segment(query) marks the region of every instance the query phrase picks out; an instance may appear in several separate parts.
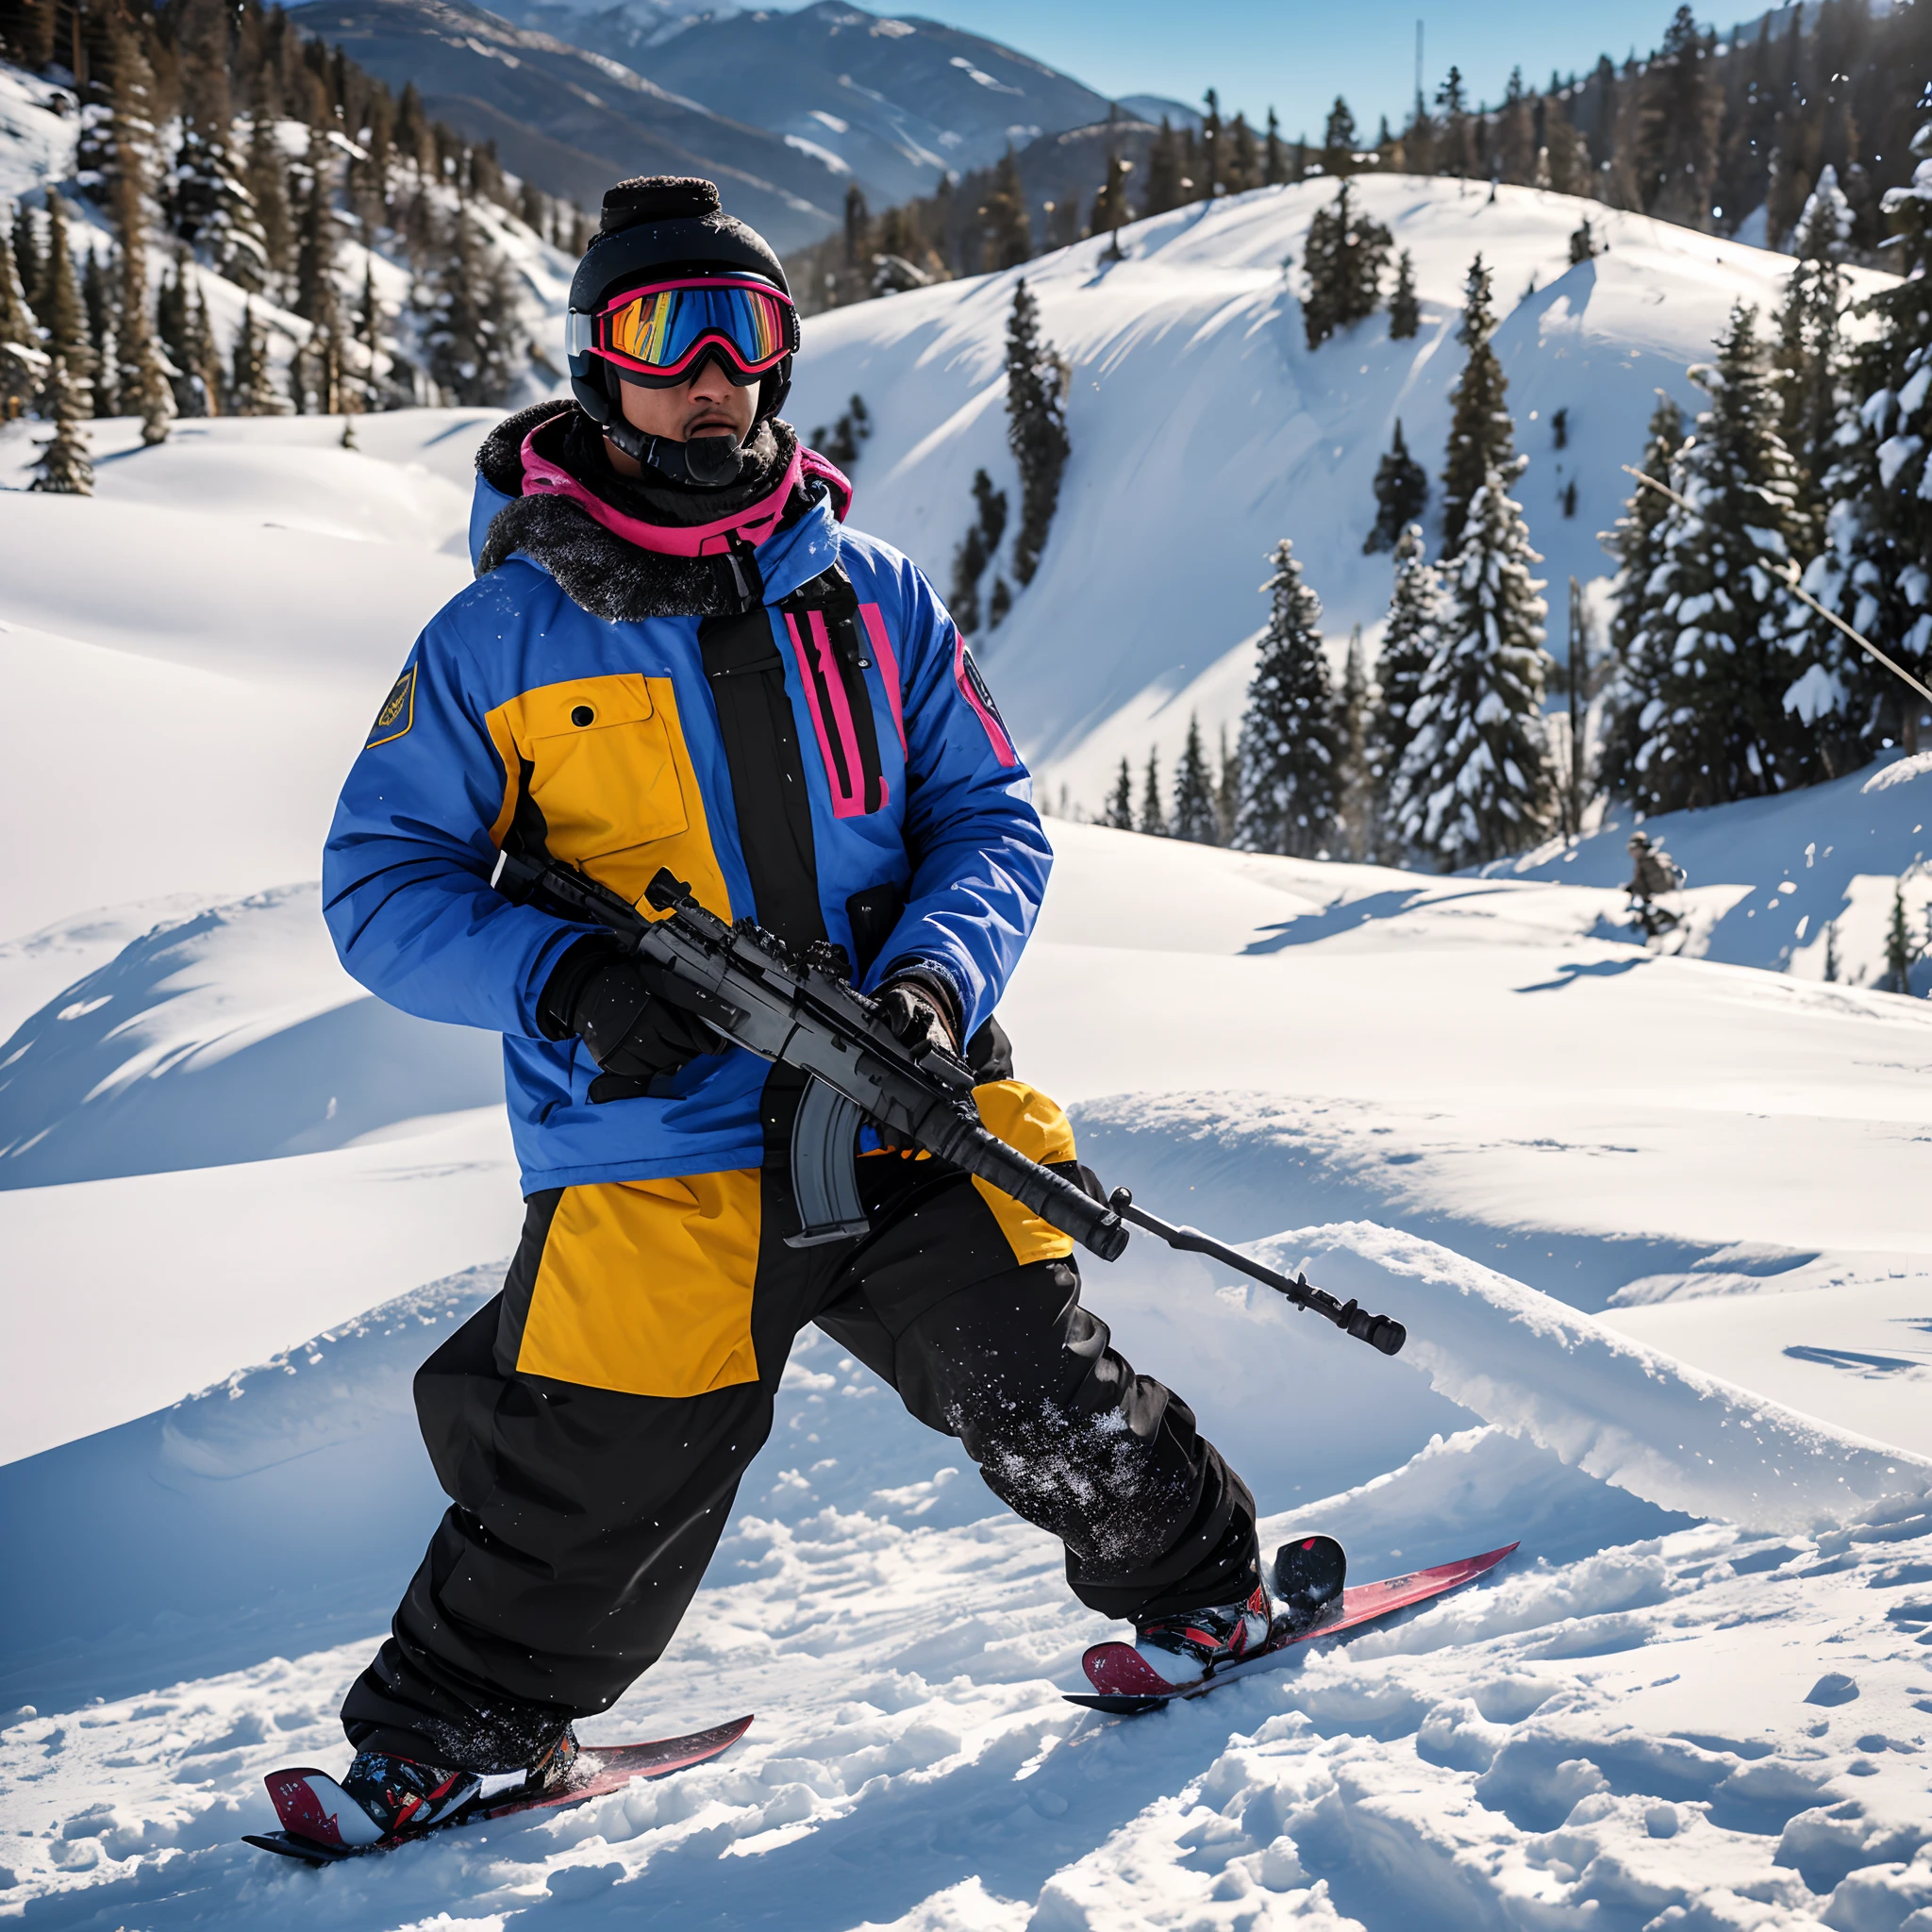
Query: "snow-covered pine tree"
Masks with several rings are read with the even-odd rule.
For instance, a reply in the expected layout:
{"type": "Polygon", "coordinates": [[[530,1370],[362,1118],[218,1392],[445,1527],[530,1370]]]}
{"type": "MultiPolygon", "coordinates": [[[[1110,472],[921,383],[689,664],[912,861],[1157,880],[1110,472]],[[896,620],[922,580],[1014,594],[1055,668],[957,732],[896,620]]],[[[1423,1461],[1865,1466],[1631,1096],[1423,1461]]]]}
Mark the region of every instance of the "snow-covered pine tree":
{"type": "Polygon", "coordinates": [[[995,490],[985,469],[975,470],[972,489],[977,513],[954,555],[952,587],[947,608],[958,628],[966,636],[977,635],[981,625],[979,581],[1004,536],[1008,516],[1007,493],[995,490]]]}
{"type": "Polygon", "coordinates": [[[425,331],[429,376],[453,402],[467,407],[501,405],[518,371],[513,292],[503,263],[467,211],[459,211],[451,225],[445,260],[431,285],[425,331]]]}
{"type": "Polygon", "coordinates": [[[1326,117],[1322,159],[1324,173],[1345,178],[1356,170],[1355,155],[1359,143],[1359,138],[1352,110],[1344,97],[1338,94],[1326,117]]]}
{"type": "Polygon", "coordinates": [[[1491,276],[1479,253],[1474,259],[1466,280],[1465,307],[1457,336],[1468,356],[1453,394],[1452,418],[1442,475],[1443,520],[1442,553],[1446,558],[1460,547],[1464,527],[1475,491],[1483,487],[1491,472],[1511,480],[1514,476],[1513,427],[1507,408],[1507,384],[1491,341],[1495,329],[1491,276]]]}
{"type": "Polygon", "coordinates": [[[1391,340],[1408,340],[1417,337],[1420,325],[1420,308],[1410,251],[1405,248],[1398,258],[1396,280],[1389,304],[1390,323],[1389,331],[1391,340]]]}
{"type": "Polygon", "coordinates": [[[47,246],[42,261],[40,288],[32,306],[44,332],[44,347],[50,356],[64,365],[67,388],[67,405],[80,421],[93,415],[91,380],[94,359],[89,337],[85,308],[71,260],[65,208],[60,195],[49,189],[46,199],[47,246]]]}
{"type": "Polygon", "coordinates": [[[1176,766],[1171,835],[1179,840],[1211,845],[1219,843],[1219,828],[1213,791],[1199,728],[1198,714],[1192,714],[1182,756],[1176,766]]]}
{"type": "Polygon", "coordinates": [[[35,213],[23,197],[15,206],[11,238],[12,252],[25,297],[38,324],[39,320],[37,308],[43,274],[43,258],[35,213]]]}
{"type": "Polygon", "coordinates": [[[88,253],[80,279],[82,305],[86,316],[93,366],[92,403],[95,415],[109,417],[121,414],[117,377],[119,359],[117,306],[114,293],[115,277],[103,249],[96,246],[88,253]]]}
{"type": "Polygon", "coordinates": [[[1278,117],[1272,105],[1268,110],[1265,134],[1262,146],[1261,163],[1264,186],[1279,186],[1288,180],[1288,163],[1285,146],[1281,139],[1278,117]]]}
{"type": "Polygon", "coordinates": [[[1113,259],[1121,258],[1117,232],[1131,220],[1125,186],[1132,164],[1122,158],[1116,149],[1109,148],[1103,183],[1095,197],[1089,226],[1091,235],[1108,234],[1112,238],[1108,253],[1113,259]]]}
{"type": "Polygon", "coordinates": [[[1370,778],[1374,856],[1383,863],[1401,864],[1408,857],[1392,810],[1394,782],[1416,729],[1410,716],[1440,644],[1446,612],[1445,595],[1439,568],[1429,560],[1421,526],[1410,525],[1396,541],[1393,592],[1377,659],[1375,699],[1370,714],[1365,757],[1370,778]]]}
{"type": "Polygon", "coordinates": [[[1846,304],[1848,284],[1843,265],[1853,225],[1853,211],[1838,183],[1836,170],[1827,162],[1804,209],[1791,250],[1796,259],[1775,324],[1777,342],[1774,353],[1780,405],[1780,432],[1798,468],[1799,501],[1807,517],[1821,518],[1825,505],[1824,477],[1834,459],[1843,373],[1840,319],[1846,304]]]}
{"type": "Polygon", "coordinates": [[[1540,560],[1507,485],[1526,463],[1513,458],[1509,470],[1493,472],[1472,500],[1462,547],[1445,567],[1449,604],[1438,646],[1409,715],[1414,734],[1396,777],[1391,808],[1397,834],[1410,848],[1432,856],[1445,872],[1493,859],[1535,843],[1554,820],[1557,800],[1541,710],[1551,659],[1543,648],[1545,606],[1529,567],[1540,560]]]}
{"type": "Polygon", "coordinates": [[[113,159],[108,184],[108,201],[119,252],[118,384],[120,408],[142,418],[143,444],[152,447],[166,440],[175,409],[150,308],[148,254],[157,166],[157,81],[138,31],[125,15],[116,14],[113,26],[110,134],[113,159]]]}
{"type": "Polygon", "coordinates": [[[64,356],[54,355],[42,411],[53,416],[54,434],[36,444],[42,453],[32,466],[34,479],[27,488],[35,492],[92,495],[94,481],[85,427],[81,419],[82,385],[70,375],[64,356]]]}
{"type": "Polygon", "coordinates": [[[1124,757],[1121,761],[1119,772],[1103,818],[1103,823],[1112,828],[1132,831],[1134,827],[1131,770],[1127,759],[1124,757]]]}
{"type": "Polygon", "coordinates": [[[1707,37],[1697,25],[1690,5],[1678,6],[1660,46],[1645,68],[1634,161],[1645,209],[1659,219],[1700,229],[1709,228],[1724,108],[1724,92],[1715,33],[1707,37]]]}
{"type": "Polygon", "coordinates": [[[1217,193],[1222,173],[1222,124],[1217,89],[1209,87],[1205,93],[1199,147],[1200,164],[1194,170],[1193,198],[1197,200],[1212,200],[1217,193]]]}
{"type": "Polygon", "coordinates": [[[1034,255],[1028,213],[1014,152],[1010,143],[995,170],[992,189],[979,210],[981,225],[981,267],[991,271],[1009,269],[1024,263],[1034,255]]]}
{"type": "MultiPolygon", "coordinates": [[[[1603,540],[1620,563],[1612,588],[1614,609],[1609,637],[1608,675],[1604,696],[1605,730],[1601,768],[1602,786],[1611,796],[1629,797],[1651,811],[1657,808],[1639,765],[1639,757],[1660,713],[1662,689],[1675,631],[1657,621],[1667,590],[1654,579],[1664,558],[1663,525],[1671,508],[1667,496],[1638,483],[1615,526],[1603,540]]],[[[1641,465],[1642,473],[1668,486],[1674,462],[1685,439],[1682,413],[1674,400],[1659,389],[1641,465]]]]}
{"type": "Polygon", "coordinates": [[[364,410],[374,410],[391,406],[386,399],[382,367],[383,346],[382,335],[383,312],[375,286],[372,260],[365,256],[365,281],[357,314],[357,341],[359,347],[364,410]]]}
{"type": "Polygon", "coordinates": [[[252,119],[246,167],[246,185],[253,201],[262,241],[267,291],[277,295],[285,291],[294,260],[295,230],[288,189],[287,161],[280,145],[275,118],[265,98],[258,100],[252,119]]]}
{"type": "Polygon", "coordinates": [[[231,388],[233,411],[239,415],[262,416],[287,414],[291,405],[276,387],[265,332],[254,315],[252,302],[244,302],[243,317],[238,326],[233,348],[231,388]]]}
{"type": "Polygon", "coordinates": [[[1016,286],[1007,336],[1008,444],[1019,466],[1022,495],[1019,527],[1012,560],[1014,574],[1022,587],[1031,583],[1047,540],[1071,447],[1066,422],[1066,403],[1071,371],[1065,358],[1041,335],[1038,305],[1023,277],[1016,286]]]}
{"type": "Polygon", "coordinates": [[[1144,777],[1139,830],[1148,836],[1166,837],[1169,833],[1161,790],[1157,746],[1151,746],[1144,777]]]}
{"type": "Polygon", "coordinates": [[[1178,141],[1167,116],[1163,115],[1158,130],[1150,144],[1146,175],[1140,212],[1143,219],[1172,210],[1181,203],[1183,172],[1178,141]]]}
{"type": "MultiPolygon", "coordinates": [[[[1932,478],[1926,457],[1932,442],[1932,122],[1925,124],[1911,143],[1920,159],[1911,185],[1888,192],[1883,205],[1895,231],[1893,266],[1904,277],[1858,305],[1879,326],[1855,349],[1847,379],[1850,395],[1825,491],[1830,501],[1822,551],[1806,571],[1805,588],[1924,682],[1932,682],[1932,478]]],[[[1858,754],[1871,756],[1888,740],[1918,750],[1923,701],[1829,625],[1814,618],[1807,626],[1807,654],[1840,691],[1839,712],[1858,754]]]]}
{"type": "Polygon", "coordinates": [[[39,341],[39,333],[27,305],[15,262],[10,238],[0,230],[0,422],[13,420],[30,407],[41,391],[51,365],[39,341]]]}
{"type": "Polygon", "coordinates": [[[1692,508],[1669,507],[1656,539],[1662,556],[1646,587],[1654,604],[1633,646],[1635,664],[1661,666],[1658,691],[1646,705],[1631,765],[1638,776],[1634,789],[1651,810],[1703,807],[1790,789],[1825,776],[1815,723],[1785,706],[1804,666],[1801,641],[1788,634],[1790,598],[1782,581],[1802,532],[1795,466],[1777,431],[1778,399],[1754,309],[1739,304],[1719,339],[1717,363],[1690,372],[1711,397],[1672,469],[1672,486],[1692,508]]]}
{"type": "Polygon", "coordinates": [[[170,180],[170,201],[175,231],[221,275],[251,292],[262,290],[267,278],[266,254],[254,204],[230,150],[233,122],[229,78],[229,20],[224,0],[184,0],[177,21],[181,138],[170,180]]]}
{"type": "Polygon", "coordinates": [[[1340,748],[1340,815],[1343,848],[1350,858],[1360,861],[1371,857],[1373,835],[1373,787],[1368,759],[1368,730],[1374,697],[1362,647],[1361,627],[1357,623],[1352,629],[1335,716],[1340,748]]]}
{"type": "Polygon", "coordinates": [[[198,273],[192,273],[184,265],[176,278],[176,302],[179,313],[179,335],[169,342],[170,355],[179,374],[175,379],[175,401],[181,416],[207,416],[220,414],[223,405],[224,373],[198,273]]]}
{"type": "Polygon", "coordinates": [[[1215,804],[1220,843],[1228,844],[1234,841],[1239,824],[1241,794],[1239,752],[1230,748],[1227,727],[1224,723],[1220,728],[1218,763],[1215,789],[1215,804]]]}
{"type": "MultiPolygon", "coordinates": [[[[336,283],[337,225],[333,203],[333,158],[325,141],[312,140],[309,151],[309,191],[303,207],[296,249],[294,311],[313,325],[316,346],[325,354],[340,325],[340,301],[336,283]]],[[[325,367],[308,371],[310,385],[325,392],[330,387],[325,367]]],[[[334,412],[326,394],[318,406],[321,413],[334,412]]]]}
{"type": "Polygon", "coordinates": [[[1920,957],[1920,950],[1912,936],[1903,895],[1903,878],[1895,883],[1893,902],[1888,924],[1885,947],[1886,972],[1880,990],[1909,995],[1911,969],[1920,957]]]}
{"type": "Polygon", "coordinates": [[[1375,521],[1363,544],[1364,555],[1391,549],[1403,530],[1421,517],[1427,496],[1427,475],[1407,451],[1399,417],[1395,422],[1391,445],[1381,460],[1373,485],[1378,509],[1375,521]]]}
{"type": "Polygon", "coordinates": [[[1308,286],[1303,301],[1305,331],[1308,349],[1317,349],[1337,331],[1369,316],[1379,303],[1381,276],[1393,241],[1390,231],[1360,208],[1347,179],[1341,180],[1333,205],[1315,211],[1304,248],[1304,268],[1308,286]]]}
{"type": "Polygon", "coordinates": [[[1273,573],[1261,589],[1271,597],[1270,617],[1247,695],[1241,735],[1241,807],[1235,842],[1245,850],[1314,857],[1333,847],[1337,832],[1340,793],[1340,748],[1327,660],[1320,633],[1320,600],[1305,581],[1290,540],[1282,539],[1272,553],[1273,573]]]}
{"type": "Polygon", "coordinates": [[[1238,111],[1227,127],[1224,138],[1225,158],[1223,166],[1224,183],[1228,193],[1240,193],[1260,184],[1261,165],[1256,139],[1243,112],[1238,111]]]}

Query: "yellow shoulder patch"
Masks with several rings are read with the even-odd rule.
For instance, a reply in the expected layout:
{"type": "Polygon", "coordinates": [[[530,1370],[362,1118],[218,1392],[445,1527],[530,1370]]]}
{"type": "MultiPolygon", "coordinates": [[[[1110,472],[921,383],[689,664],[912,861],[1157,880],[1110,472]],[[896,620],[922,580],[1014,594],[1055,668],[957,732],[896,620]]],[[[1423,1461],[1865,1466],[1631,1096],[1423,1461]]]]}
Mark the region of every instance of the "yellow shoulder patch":
{"type": "Polygon", "coordinates": [[[413,697],[416,666],[412,663],[399,676],[378,712],[364,748],[370,749],[405,736],[413,724],[413,697]]]}

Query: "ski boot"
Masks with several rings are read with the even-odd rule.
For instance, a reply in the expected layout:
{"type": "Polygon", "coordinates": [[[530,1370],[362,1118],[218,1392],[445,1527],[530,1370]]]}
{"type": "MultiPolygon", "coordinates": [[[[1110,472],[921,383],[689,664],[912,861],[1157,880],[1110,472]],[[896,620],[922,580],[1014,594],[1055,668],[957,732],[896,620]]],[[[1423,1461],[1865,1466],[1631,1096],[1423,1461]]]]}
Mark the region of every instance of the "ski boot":
{"type": "Polygon", "coordinates": [[[520,1776],[491,1777],[373,1750],[358,1751],[342,1781],[304,1766],[270,1774],[264,1781],[284,1829],[291,1835],[342,1852],[425,1834],[460,1817],[489,1797],[524,1796],[567,1783],[580,1746],[568,1725],[537,1763],[520,1776]]]}
{"type": "Polygon", "coordinates": [[[1138,1623],[1134,1645],[1115,1641],[1091,1647],[1082,1660],[1091,1682],[1103,1693],[1158,1696],[1196,1684],[1222,1667],[1251,1656],[1266,1646],[1273,1621],[1266,1587],[1258,1584],[1247,1599],[1226,1606],[1199,1608],[1138,1623]]]}
{"type": "Polygon", "coordinates": [[[1155,1698],[1201,1684],[1217,1674],[1276,1648],[1324,1622],[1341,1605],[1346,1570],[1345,1553],[1332,1538],[1317,1535],[1295,1540],[1278,1548],[1274,1566],[1274,1595],[1259,1585],[1244,1602],[1155,1619],[1139,1624],[1134,1644],[1115,1642],[1092,1646],[1082,1661],[1090,1681],[1103,1694],[1155,1698]]]}
{"type": "Polygon", "coordinates": [[[1333,1538],[1313,1534],[1280,1545],[1274,1565],[1274,1591],[1277,1607],[1277,1634],[1299,1634],[1323,1622],[1341,1602],[1345,1583],[1346,1560],[1344,1550],[1333,1538]]]}

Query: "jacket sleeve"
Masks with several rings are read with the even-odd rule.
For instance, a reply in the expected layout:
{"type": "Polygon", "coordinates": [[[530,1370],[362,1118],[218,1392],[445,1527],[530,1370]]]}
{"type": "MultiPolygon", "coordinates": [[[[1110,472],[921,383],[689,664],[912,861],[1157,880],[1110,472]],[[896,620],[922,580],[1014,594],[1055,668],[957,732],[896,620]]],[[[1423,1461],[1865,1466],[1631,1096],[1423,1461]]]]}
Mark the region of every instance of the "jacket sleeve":
{"type": "Polygon", "coordinates": [[[1037,917],[1052,861],[1051,848],[1032,801],[1030,777],[958,633],[922,573],[903,558],[897,566],[905,659],[902,706],[907,752],[905,838],[912,867],[906,908],[870,976],[874,985],[913,967],[938,972],[958,993],[966,1040],[992,1013],[1037,917]]]}
{"type": "Polygon", "coordinates": [[[424,1018],[541,1039],[536,1007],[552,967],[585,928],[506,900],[488,884],[498,852],[490,835],[504,805],[506,777],[477,702],[462,687],[462,599],[425,629],[380,710],[343,788],[324,853],[324,913],[342,965],[358,982],[391,1004],[424,1018]]]}

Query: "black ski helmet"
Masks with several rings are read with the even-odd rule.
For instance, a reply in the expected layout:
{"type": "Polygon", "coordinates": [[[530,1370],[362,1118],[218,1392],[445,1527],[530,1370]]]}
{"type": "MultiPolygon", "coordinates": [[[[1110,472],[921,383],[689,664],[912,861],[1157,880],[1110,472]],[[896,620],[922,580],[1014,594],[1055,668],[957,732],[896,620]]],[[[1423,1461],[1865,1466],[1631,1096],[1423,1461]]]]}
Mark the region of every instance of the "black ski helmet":
{"type": "MultiPolygon", "coordinates": [[[[593,317],[612,296],[660,276],[752,274],[771,281],[790,298],[789,285],[780,260],[769,244],[749,225],[723,212],[719,188],[707,178],[662,176],[630,177],[610,188],[604,195],[599,227],[574,275],[568,303],[571,319],[593,317]]],[[[597,423],[606,426],[622,414],[616,404],[618,377],[613,368],[587,347],[577,348],[577,329],[572,326],[568,365],[573,391],[579,406],[597,423]]],[[[793,357],[790,354],[761,378],[755,423],[776,415],[790,391],[793,357]]]]}

